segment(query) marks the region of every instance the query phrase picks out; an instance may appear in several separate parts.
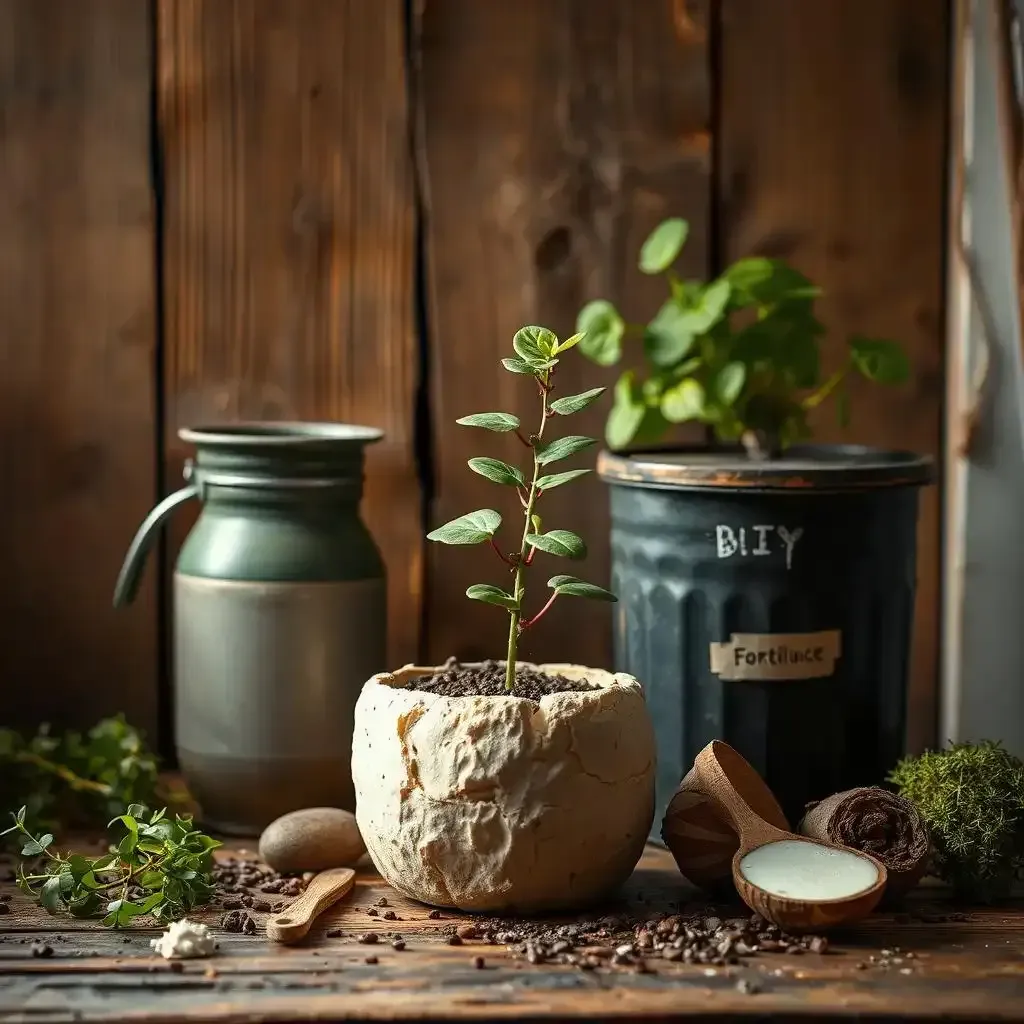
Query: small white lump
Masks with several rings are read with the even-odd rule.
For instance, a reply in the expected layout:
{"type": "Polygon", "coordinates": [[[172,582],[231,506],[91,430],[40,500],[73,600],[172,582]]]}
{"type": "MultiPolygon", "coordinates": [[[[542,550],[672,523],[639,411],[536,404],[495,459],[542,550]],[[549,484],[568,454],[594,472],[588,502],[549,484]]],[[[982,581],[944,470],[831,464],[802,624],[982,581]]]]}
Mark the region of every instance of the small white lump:
{"type": "Polygon", "coordinates": [[[150,946],[166,959],[207,957],[217,949],[217,943],[213,934],[206,925],[183,919],[172,923],[160,938],[151,940],[150,946]]]}

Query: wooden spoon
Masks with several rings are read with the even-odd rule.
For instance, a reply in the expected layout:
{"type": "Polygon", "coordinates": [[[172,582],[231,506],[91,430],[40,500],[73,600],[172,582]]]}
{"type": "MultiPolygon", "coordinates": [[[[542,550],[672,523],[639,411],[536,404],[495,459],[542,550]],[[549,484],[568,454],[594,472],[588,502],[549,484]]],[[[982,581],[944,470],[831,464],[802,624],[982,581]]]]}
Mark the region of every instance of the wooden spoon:
{"type": "Polygon", "coordinates": [[[743,790],[752,784],[763,785],[754,768],[733,748],[721,741],[713,741],[698,754],[694,766],[709,793],[713,795],[739,835],[739,847],[732,859],[732,875],[737,892],[749,908],[789,932],[822,930],[852,923],[866,917],[881,900],[888,874],[883,864],[868,854],[835,844],[817,841],[782,830],[766,822],[753,811],[744,798],[743,790]],[[829,899],[797,899],[772,893],[749,881],[740,868],[742,860],[755,849],[780,841],[808,843],[815,846],[841,850],[869,861],[877,870],[877,879],[872,885],[852,895],[829,899]]]}
{"type": "Polygon", "coordinates": [[[270,918],[266,925],[266,935],[273,941],[283,943],[297,942],[306,936],[314,920],[319,914],[345,895],[354,887],[355,871],[350,868],[336,868],[321,872],[312,879],[303,893],[278,915],[270,918]]]}

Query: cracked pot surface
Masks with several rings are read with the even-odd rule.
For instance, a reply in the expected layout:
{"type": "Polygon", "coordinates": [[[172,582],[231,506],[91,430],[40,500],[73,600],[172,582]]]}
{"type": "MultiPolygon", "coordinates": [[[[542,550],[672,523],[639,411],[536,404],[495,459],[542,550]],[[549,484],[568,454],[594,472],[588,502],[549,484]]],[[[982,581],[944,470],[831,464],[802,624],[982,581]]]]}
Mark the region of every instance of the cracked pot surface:
{"type": "Polygon", "coordinates": [[[629,876],[640,857],[654,816],[654,732],[640,684],[634,677],[571,665],[529,666],[589,682],[595,689],[548,694],[536,702],[512,696],[443,696],[410,688],[437,669],[411,666],[374,676],[365,684],[356,706],[352,767],[357,799],[356,819],[374,863],[391,886],[424,903],[472,911],[537,912],[580,907],[607,894],[629,876]]]}

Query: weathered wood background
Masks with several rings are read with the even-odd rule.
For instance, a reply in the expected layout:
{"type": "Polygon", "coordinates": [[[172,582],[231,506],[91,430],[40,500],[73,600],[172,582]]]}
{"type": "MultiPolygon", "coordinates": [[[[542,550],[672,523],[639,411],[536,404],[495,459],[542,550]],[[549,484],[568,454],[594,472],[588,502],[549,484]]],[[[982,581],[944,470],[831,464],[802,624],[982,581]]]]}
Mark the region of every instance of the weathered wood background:
{"type": "MultiPolygon", "coordinates": [[[[518,325],[538,321],[568,333],[581,303],[603,294],[639,320],[655,309],[660,286],[634,270],[638,242],[666,214],[692,222],[686,269],[710,273],[739,254],[786,256],[825,286],[825,320],[838,337],[859,329],[901,338],[918,367],[914,385],[897,401],[868,389],[855,393],[852,439],[940,452],[949,9],[946,0],[517,0],[375,0],[0,0],[0,662],[5,722],[89,720],[114,709],[155,728],[161,683],[162,583],[188,521],[177,522],[135,608],[115,613],[109,604],[113,582],[131,533],[158,495],[176,486],[185,454],[175,432],[186,423],[247,417],[334,418],[380,425],[388,438],[372,452],[365,515],[388,559],[391,593],[391,662],[501,653],[502,617],[461,597],[473,571],[472,555],[426,550],[422,528],[479,505],[476,483],[463,464],[481,442],[451,422],[468,411],[523,408],[530,396],[496,366],[518,325]]],[[[912,701],[912,743],[932,738],[937,670],[940,493],[924,497],[912,701]]],[[[528,655],[605,665],[611,657],[607,610],[570,601],[559,621],[538,628],[528,655]]],[[[607,575],[605,494],[594,479],[552,495],[552,520],[570,510],[593,549],[591,575],[607,575]]],[[[609,383],[604,370],[576,361],[572,384],[609,383]]],[[[591,409],[584,427],[600,432],[603,411],[591,409]]],[[[826,418],[820,436],[839,437],[826,418]]]]}

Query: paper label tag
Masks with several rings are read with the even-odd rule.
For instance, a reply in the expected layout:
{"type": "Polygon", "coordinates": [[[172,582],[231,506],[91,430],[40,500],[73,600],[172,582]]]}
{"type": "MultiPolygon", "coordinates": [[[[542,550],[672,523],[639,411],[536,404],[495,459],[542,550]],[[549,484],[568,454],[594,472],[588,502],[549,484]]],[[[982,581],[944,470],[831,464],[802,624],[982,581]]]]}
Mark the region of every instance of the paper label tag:
{"type": "Polygon", "coordinates": [[[836,661],[841,656],[841,633],[838,629],[800,634],[733,634],[727,643],[714,642],[710,644],[711,671],[726,681],[763,680],[788,680],[821,678],[833,675],[836,661]]]}

